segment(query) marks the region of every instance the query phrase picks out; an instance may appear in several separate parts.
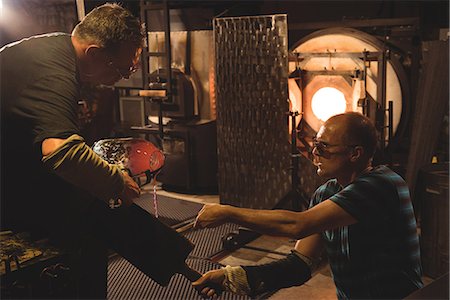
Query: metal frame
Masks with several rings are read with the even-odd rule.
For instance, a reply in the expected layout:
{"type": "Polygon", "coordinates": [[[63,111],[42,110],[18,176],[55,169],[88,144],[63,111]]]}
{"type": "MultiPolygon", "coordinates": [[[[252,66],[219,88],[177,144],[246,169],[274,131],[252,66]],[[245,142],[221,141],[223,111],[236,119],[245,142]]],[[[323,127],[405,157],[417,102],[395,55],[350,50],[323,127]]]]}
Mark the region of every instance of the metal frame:
{"type": "Polygon", "coordinates": [[[152,77],[149,70],[150,58],[153,57],[165,57],[166,82],[163,83],[156,81],[157,87],[156,91],[165,90],[164,96],[151,96],[149,97],[144,95],[146,101],[154,102],[158,104],[158,121],[159,135],[161,139],[164,137],[163,120],[163,112],[165,105],[169,105],[173,104],[172,77],[171,61],[170,20],[170,8],[167,0],[164,0],[157,4],[154,3],[155,1],[140,0],[141,21],[146,25],[146,34],[148,34],[148,30],[147,26],[148,22],[148,11],[160,10],[163,12],[164,24],[164,37],[165,35],[164,44],[165,42],[164,52],[149,52],[149,41],[147,41],[146,47],[142,53],[142,76],[144,84],[144,91],[148,89],[152,89],[155,82],[152,82],[152,77]]]}
{"type": "Polygon", "coordinates": [[[375,80],[377,87],[377,93],[376,106],[370,103],[366,92],[366,97],[361,105],[363,110],[363,114],[370,118],[375,123],[377,128],[380,132],[380,147],[383,152],[386,147],[386,139],[385,128],[388,128],[388,145],[393,137],[393,106],[391,100],[386,109],[386,80],[387,62],[390,52],[384,49],[383,51],[375,52],[364,51],[362,52],[316,52],[293,53],[288,60],[296,62],[295,78],[303,78],[311,76],[324,75],[333,75],[348,76],[352,77],[361,76],[364,82],[364,86],[366,89],[367,62],[375,61],[378,62],[378,71],[375,80]],[[302,70],[301,67],[312,58],[318,57],[350,58],[362,69],[344,70],[325,69],[325,70],[312,71],[302,70]],[[388,111],[388,124],[385,125],[385,112],[388,111]]]}

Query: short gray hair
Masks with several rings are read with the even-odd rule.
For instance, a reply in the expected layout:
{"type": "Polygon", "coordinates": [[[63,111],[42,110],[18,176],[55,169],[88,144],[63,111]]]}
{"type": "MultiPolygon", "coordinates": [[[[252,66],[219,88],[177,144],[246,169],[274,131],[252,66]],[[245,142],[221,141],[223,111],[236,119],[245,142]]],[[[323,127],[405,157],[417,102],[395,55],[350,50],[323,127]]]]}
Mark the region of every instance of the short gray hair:
{"type": "Polygon", "coordinates": [[[143,47],[145,44],[145,39],[146,35],[144,26],[141,24],[140,20],[132,15],[131,12],[119,5],[114,3],[107,3],[95,8],[85,16],[85,17],[75,28],[73,34],[78,38],[86,42],[95,43],[106,50],[113,51],[117,50],[120,44],[127,42],[137,47],[143,47]]]}

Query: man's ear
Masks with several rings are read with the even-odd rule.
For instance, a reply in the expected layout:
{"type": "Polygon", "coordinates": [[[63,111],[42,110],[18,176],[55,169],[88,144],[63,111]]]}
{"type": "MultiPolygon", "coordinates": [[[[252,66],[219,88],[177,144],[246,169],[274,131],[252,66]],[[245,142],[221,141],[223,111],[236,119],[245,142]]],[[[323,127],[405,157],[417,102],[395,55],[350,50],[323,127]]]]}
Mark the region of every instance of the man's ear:
{"type": "Polygon", "coordinates": [[[93,44],[94,45],[90,45],[85,49],[85,53],[88,58],[95,61],[104,60],[105,58],[104,50],[97,45],[93,44]]]}
{"type": "Polygon", "coordinates": [[[350,155],[350,160],[353,162],[355,162],[361,158],[364,154],[364,148],[361,146],[355,146],[352,151],[350,155]]]}

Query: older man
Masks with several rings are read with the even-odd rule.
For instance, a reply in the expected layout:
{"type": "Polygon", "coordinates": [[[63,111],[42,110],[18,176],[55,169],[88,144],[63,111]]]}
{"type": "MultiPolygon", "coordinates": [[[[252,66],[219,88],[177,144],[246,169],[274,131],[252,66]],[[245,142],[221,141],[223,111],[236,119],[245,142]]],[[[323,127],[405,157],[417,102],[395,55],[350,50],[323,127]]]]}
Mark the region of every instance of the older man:
{"type": "Polygon", "coordinates": [[[98,299],[106,297],[106,270],[107,265],[106,246],[114,249],[161,284],[167,284],[172,274],[177,271],[192,248],[189,242],[133,204],[133,199],[139,196],[140,190],[136,183],[117,166],[109,164],[94,153],[82,137],[77,118],[78,102],[81,98],[80,92],[83,87],[94,85],[111,85],[123,78],[127,78],[136,70],[146,34],[142,24],[129,11],[117,4],[105,4],[94,9],[77,25],[71,34],[54,33],[35,36],[7,45],[0,49],[1,129],[1,172],[2,230],[29,231],[36,237],[47,237],[69,251],[71,273],[74,277],[75,293],[65,297],[98,299]],[[109,209],[108,202],[112,199],[122,202],[122,207],[115,210],[109,209]]]}
{"type": "MultiPolygon", "coordinates": [[[[324,248],[327,253],[339,299],[356,298],[368,298],[372,299],[387,298],[402,298],[422,286],[419,242],[416,230],[416,223],[407,185],[401,177],[385,166],[372,167],[372,160],[376,146],[376,131],[371,121],[359,113],[345,113],[329,118],[320,129],[315,139],[313,153],[318,175],[330,179],[317,189],[311,200],[310,209],[303,212],[296,212],[280,210],[259,210],[240,208],[224,205],[205,205],[197,217],[196,227],[212,227],[224,222],[233,222],[265,234],[289,237],[299,239],[293,251],[284,259],[270,264],[250,267],[228,267],[209,272],[193,284],[220,283],[230,290],[239,293],[254,295],[294,285],[301,285],[309,279],[324,248]]],[[[217,291],[213,288],[205,287],[202,293],[212,297],[217,291]]]]}

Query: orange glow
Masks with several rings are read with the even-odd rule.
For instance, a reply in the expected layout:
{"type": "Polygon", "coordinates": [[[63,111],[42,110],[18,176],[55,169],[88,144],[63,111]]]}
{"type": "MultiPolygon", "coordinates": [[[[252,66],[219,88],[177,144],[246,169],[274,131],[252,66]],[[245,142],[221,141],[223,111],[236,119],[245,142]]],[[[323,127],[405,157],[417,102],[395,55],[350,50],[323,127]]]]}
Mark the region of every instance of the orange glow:
{"type": "Polygon", "coordinates": [[[347,106],[345,97],[343,93],[337,89],[330,87],[325,87],[320,89],[313,95],[312,100],[312,110],[315,116],[320,120],[325,121],[332,116],[345,112],[347,106]]]}

